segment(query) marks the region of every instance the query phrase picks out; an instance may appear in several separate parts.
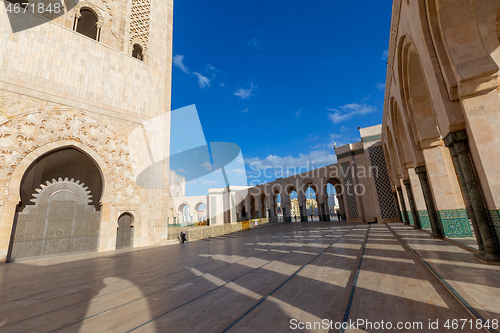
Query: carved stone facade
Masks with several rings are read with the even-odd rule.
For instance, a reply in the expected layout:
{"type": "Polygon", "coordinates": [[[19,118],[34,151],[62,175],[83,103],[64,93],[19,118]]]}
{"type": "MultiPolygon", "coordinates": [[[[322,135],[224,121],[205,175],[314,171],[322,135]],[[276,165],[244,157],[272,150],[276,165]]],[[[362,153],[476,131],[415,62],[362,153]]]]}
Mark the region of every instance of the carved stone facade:
{"type": "Polygon", "coordinates": [[[10,179],[14,170],[21,160],[39,147],[58,140],[73,140],[82,143],[92,149],[101,156],[110,171],[112,180],[110,200],[117,203],[140,203],[139,190],[135,183],[130,156],[126,143],[121,140],[110,127],[101,123],[84,112],[59,111],[57,115],[46,111],[21,115],[0,125],[0,201],[8,196],[10,179]]]}
{"type": "MultiPolygon", "coordinates": [[[[26,199],[26,191],[36,188],[24,186],[28,180],[40,189],[49,179],[40,179],[51,173],[54,179],[82,180],[71,176],[74,161],[66,160],[59,175],[57,161],[44,158],[66,151],[75,151],[87,158],[97,171],[91,175],[103,184],[93,196],[93,207],[99,219],[94,250],[107,251],[116,249],[119,217],[128,213],[133,222],[125,225],[134,229],[121,232],[132,237],[129,243],[136,247],[154,245],[163,238],[169,210],[175,209],[170,194],[168,168],[169,144],[173,6],[172,0],[131,1],[85,0],[73,3],[64,3],[70,9],[66,14],[52,18],[28,13],[10,17],[4,12],[0,13],[0,30],[7,32],[0,36],[0,46],[3,60],[0,64],[0,262],[24,257],[12,253],[11,239],[15,239],[16,224],[24,222],[15,218],[33,210],[35,203],[26,199]],[[97,16],[99,38],[94,40],[73,30],[79,11],[87,9],[97,16]],[[148,54],[143,62],[132,57],[131,44],[136,39],[148,54]],[[161,186],[140,186],[136,178],[141,174],[149,183],[158,182],[161,186]],[[162,170],[149,173],[148,166],[162,160],[162,170]],[[37,172],[45,164],[50,165],[50,173],[37,172]],[[152,148],[153,161],[142,154],[152,148]],[[14,33],[10,25],[26,28],[14,33]]],[[[85,178],[86,170],[80,170],[80,175],[85,178]]],[[[61,230],[68,230],[69,225],[64,225],[61,230]]],[[[35,241],[47,242],[46,238],[35,241]]]]}

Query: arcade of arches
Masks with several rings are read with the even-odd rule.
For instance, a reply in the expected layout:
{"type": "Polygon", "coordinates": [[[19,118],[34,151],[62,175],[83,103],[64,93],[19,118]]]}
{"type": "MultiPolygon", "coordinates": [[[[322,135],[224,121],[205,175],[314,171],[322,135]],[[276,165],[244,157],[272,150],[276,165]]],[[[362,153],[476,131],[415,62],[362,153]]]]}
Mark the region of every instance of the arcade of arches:
{"type": "Polygon", "coordinates": [[[238,221],[259,218],[268,218],[272,221],[282,221],[286,222],[297,221],[306,222],[316,220],[320,221],[343,220],[350,222],[368,222],[377,220],[381,222],[398,222],[398,217],[396,201],[390,187],[388,172],[380,138],[381,125],[360,129],[361,141],[336,148],[337,163],[250,188],[244,191],[236,192],[236,215],[238,221]]]}
{"type": "Polygon", "coordinates": [[[387,161],[392,191],[399,199],[400,214],[405,224],[429,230],[433,237],[475,237],[478,259],[488,262],[500,262],[500,166],[497,162],[500,156],[500,106],[498,76],[500,61],[500,44],[498,27],[500,22],[500,1],[462,1],[460,6],[443,6],[440,0],[420,1],[394,1],[387,73],[386,90],[381,140],[387,161]]]}

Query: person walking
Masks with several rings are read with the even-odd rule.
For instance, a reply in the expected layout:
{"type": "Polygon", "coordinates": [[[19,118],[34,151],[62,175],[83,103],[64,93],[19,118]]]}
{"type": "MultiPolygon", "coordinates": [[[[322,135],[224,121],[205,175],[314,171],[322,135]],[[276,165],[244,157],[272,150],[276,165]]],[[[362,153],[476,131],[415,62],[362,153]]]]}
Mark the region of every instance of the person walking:
{"type": "Polygon", "coordinates": [[[185,233],[183,232],[181,232],[180,235],[180,239],[181,243],[183,243],[187,241],[187,238],[185,233]]]}

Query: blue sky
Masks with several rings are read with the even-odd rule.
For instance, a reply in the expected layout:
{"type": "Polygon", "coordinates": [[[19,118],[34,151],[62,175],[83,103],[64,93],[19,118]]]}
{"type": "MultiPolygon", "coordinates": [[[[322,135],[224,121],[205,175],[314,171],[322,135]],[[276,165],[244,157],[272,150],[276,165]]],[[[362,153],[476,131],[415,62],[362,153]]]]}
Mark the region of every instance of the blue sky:
{"type": "MultiPolygon", "coordinates": [[[[365,127],[381,123],[386,69],[386,54],[389,38],[392,1],[360,1],[354,2],[326,0],[300,1],[218,1],[184,0],[174,2],[174,21],[172,95],[172,110],[195,104],[207,142],[226,141],[240,145],[248,175],[253,176],[259,170],[268,166],[295,167],[313,165],[317,167],[335,162],[333,143],[340,145],[359,140],[358,126],[365,127]]],[[[258,182],[275,180],[275,174],[270,178],[258,177],[258,182]]],[[[241,172],[241,165],[228,171],[241,172]]],[[[187,195],[206,194],[197,190],[187,195]]],[[[216,181],[209,182],[212,187],[217,187],[216,181]]]]}

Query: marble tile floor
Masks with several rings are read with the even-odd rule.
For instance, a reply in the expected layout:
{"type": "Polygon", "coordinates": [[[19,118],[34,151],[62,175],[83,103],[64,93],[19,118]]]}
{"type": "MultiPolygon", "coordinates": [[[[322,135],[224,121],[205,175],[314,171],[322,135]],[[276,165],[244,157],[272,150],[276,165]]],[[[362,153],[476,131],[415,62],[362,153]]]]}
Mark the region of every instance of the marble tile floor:
{"type": "Polygon", "coordinates": [[[473,249],[478,250],[478,247],[477,242],[475,237],[464,237],[462,238],[449,238],[449,239],[462,244],[473,249]]]}
{"type": "Polygon", "coordinates": [[[213,239],[172,245],[15,262],[0,266],[0,332],[307,332],[340,332],[339,324],[344,321],[369,320],[356,327],[352,326],[344,332],[480,332],[474,328],[448,329],[443,326],[448,319],[475,320],[416,255],[421,256],[473,306],[483,318],[499,319],[500,267],[483,265],[472,259],[472,254],[449,242],[437,239],[428,244],[428,235],[399,224],[384,225],[348,224],[339,222],[282,224],[262,229],[246,231],[213,239]],[[414,327],[406,329],[375,329],[383,321],[396,325],[400,322],[414,327]],[[311,329],[291,329],[301,323],[313,325],[311,329]],[[440,323],[438,330],[428,328],[429,320],[440,323]],[[338,328],[329,329],[323,326],[323,318],[327,320],[338,328]]]}

